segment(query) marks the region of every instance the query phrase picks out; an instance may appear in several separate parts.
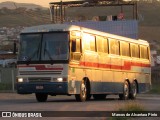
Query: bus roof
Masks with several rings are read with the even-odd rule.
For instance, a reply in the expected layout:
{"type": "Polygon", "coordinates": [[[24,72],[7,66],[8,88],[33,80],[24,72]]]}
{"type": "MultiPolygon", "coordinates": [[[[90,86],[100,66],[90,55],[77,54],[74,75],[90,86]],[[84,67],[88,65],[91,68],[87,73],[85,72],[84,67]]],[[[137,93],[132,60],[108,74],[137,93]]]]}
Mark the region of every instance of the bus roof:
{"type": "Polygon", "coordinates": [[[47,24],[45,25],[41,25],[37,26],[27,27],[23,30],[22,31],[21,33],[32,33],[47,32],[62,31],[70,31],[75,30],[79,31],[82,30],[84,32],[95,34],[101,36],[107,37],[111,39],[114,38],[112,39],[117,39],[119,40],[131,42],[140,44],[149,45],[149,43],[147,41],[139,39],[139,40],[134,39],[121,36],[108,33],[99,31],[98,30],[94,30],[92,29],[79,26],[66,24],[47,24]]]}
{"type": "Polygon", "coordinates": [[[37,26],[27,27],[23,30],[22,31],[21,33],[30,33],[45,32],[60,31],[67,31],[76,30],[80,30],[80,27],[79,26],[64,24],[47,24],[45,25],[41,25],[37,26]]]}

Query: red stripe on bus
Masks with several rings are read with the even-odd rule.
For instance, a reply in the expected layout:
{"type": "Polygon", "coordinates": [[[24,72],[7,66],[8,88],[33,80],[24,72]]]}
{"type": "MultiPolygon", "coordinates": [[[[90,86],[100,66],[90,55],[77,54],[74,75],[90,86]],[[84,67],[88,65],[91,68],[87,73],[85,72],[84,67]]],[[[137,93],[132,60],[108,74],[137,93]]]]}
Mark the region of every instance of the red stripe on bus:
{"type": "Polygon", "coordinates": [[[150,67],[150,64],[146,64],[142,63],[132,62],[124,61],[124,65],[123,66],[121,65],[104,64],[101,64],[89,62],[80,62],[79,66],[91,67],[104,68],[118,69],[127,70],[131,70],[132,65],[133,66],[142,67],[150,67]]]}
{"type": "Polygon", "coordinates": [[[124,61],[124,65],[122,66],[122,70],[130,70],[131,68],[132,63],[130,61],[128,62],[129,61],[124,61]]]}

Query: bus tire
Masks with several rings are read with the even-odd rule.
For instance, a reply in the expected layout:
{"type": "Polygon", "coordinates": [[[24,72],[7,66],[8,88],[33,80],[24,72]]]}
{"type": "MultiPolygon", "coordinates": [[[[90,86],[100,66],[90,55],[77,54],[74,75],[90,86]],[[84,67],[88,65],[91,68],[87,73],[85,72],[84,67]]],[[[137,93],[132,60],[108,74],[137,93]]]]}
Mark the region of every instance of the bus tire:
{"type": "Polygon", "coordinates": [[[137,93],[137,87],[138,89],[136,81],[133,81],[132,86],[131,84],[131,89],[129,97],[131,99],[136,99],[137,93]]]}
{"type": "Polygon", "coordinates": [[[81,81],[80,90],[80,94],[77,94],[75,95],[76,101],[83,102],[87,100],[87,98],[89,98],[89,95],[87,95],[88,88],[87,84],[88,83],[84,80],[81,81]],[[87,97],[87,96],[88,96],[88,97],[87,97]]]}
{"type": "Polygon", "coordinates": [[[35,96],[36,96],[36,100],[39,102],[46,102],[48,97],[48,94],[40,93],[36,93],[35,96]]]}
{"type": "Polygon", "coordinates": [[[106,94],[94,94],[93,97],[95,100],[102,100],[106,99],[106,94]]]}
{"type": "Polygon", "coordinates": [[[120,101],[121,100],[127,100],[129,97],[129,90],[130,92],[129,87],[129,83],[126,81],[125,80],[123,87],[123,94],[119,94],[120,101]]]}

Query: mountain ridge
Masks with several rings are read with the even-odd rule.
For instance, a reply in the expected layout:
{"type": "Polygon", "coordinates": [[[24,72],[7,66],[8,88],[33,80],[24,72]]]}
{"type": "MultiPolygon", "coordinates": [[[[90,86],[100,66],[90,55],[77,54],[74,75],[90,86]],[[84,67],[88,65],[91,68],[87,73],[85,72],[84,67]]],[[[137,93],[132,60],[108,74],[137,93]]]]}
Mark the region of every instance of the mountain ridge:
{"type": "MultiPolygon", "coordinates": [[[[17,6],[17,8],[15,7],[13,1],[12,4],[12,8],[14,5],[14,9],[10,9],[2,7],[0,10],[0,27],[7,27],[26,26],[32,26],[51,23],[50,18],[50,10],[48,9],[42,9],[42,7],[38,5],[37,5],[32,9],[21,6],[17,6]]],[[[141,39],[144,39],[152,42],[153,40],[160,44],[159,40],[160,36],[159,31],[160,33],[160,17],[158,13],[159,10],[160,12],[160,3],[158,2],[159,3],[155,3],[147,4],[139,3],[138,8],[138,14],[141,15],[141,19],[137,20],[139,21],[139,35],[141,39]],[[147,8],[149,7],[150,9],[147,8]]],[[[67,15],[67,16],[71,15],[73,16],[75,15],[80,16],[87,17],[90,15],[94,15],[94,13],[100,15],[101,15],[102,11],[104,13],[102,15],[107,13],[104,11],[110,11],[105,8],[104,7],[102,8],[94,9],[90,10],[86,8],[81,8],[73,10],[73,9],[68,12],[67,15]],[[82,12],[86,11],[85,12],[85,13],[82,12]]],[[[112,14],[115,10],[110,10],[112,14]]],[[[16,5],[18,4],[16,3],[15,3],[16,5]]],[[[0,4],[1,6],[1,2],[0,4]]]]}
{"type": "Polygon", "coordinates": [[[11,9],[15,9],[21,7],[23,7],[29,9],[34,9],[39,8],[44,9],[48,9],[48,8],[38,5],[31,3],[19,3],[11,1],[7,1],[5,2],[1,2],[0,5],[0,9],[5,8],[11,9]]]}

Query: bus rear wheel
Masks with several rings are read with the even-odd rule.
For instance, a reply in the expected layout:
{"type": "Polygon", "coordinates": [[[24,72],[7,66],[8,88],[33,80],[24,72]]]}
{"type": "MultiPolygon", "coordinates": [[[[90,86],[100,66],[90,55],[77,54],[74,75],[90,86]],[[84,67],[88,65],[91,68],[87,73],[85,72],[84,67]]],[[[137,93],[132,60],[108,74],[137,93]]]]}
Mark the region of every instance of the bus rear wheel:
{"type": "Polygon", "coordinates": [[[36,96],[36,100],[39,102],[46,102],[48,97],[48,94],[40,93],[36,93],[35,96],[36,96]]]}
{"type": "Polygon", "coordinates": [[[123,87],[123,94],[119,94],[120,101],[121,100],[127,100],[129,97],[129,83],[126,81],[125,80],[123,87]]]}
{"type": "Polygon", "coordinates": [[[89,94],[87,94],[88,88],[87,84],[85,80],[82,80],[80,87],[80,94],[77,94],[75,95],[76,101],[82,102],[86,101],[89,96],[89,94]],[[88,96],[88,97],[87,98],[87,96],[88,96]]]}
{"type": "Polygon", "coordinates": [[[131,90],[129,98],[132,99],[136,99],[137,93],[137,85],[136,81],[133,81],[131,88],[131,90]]]}

